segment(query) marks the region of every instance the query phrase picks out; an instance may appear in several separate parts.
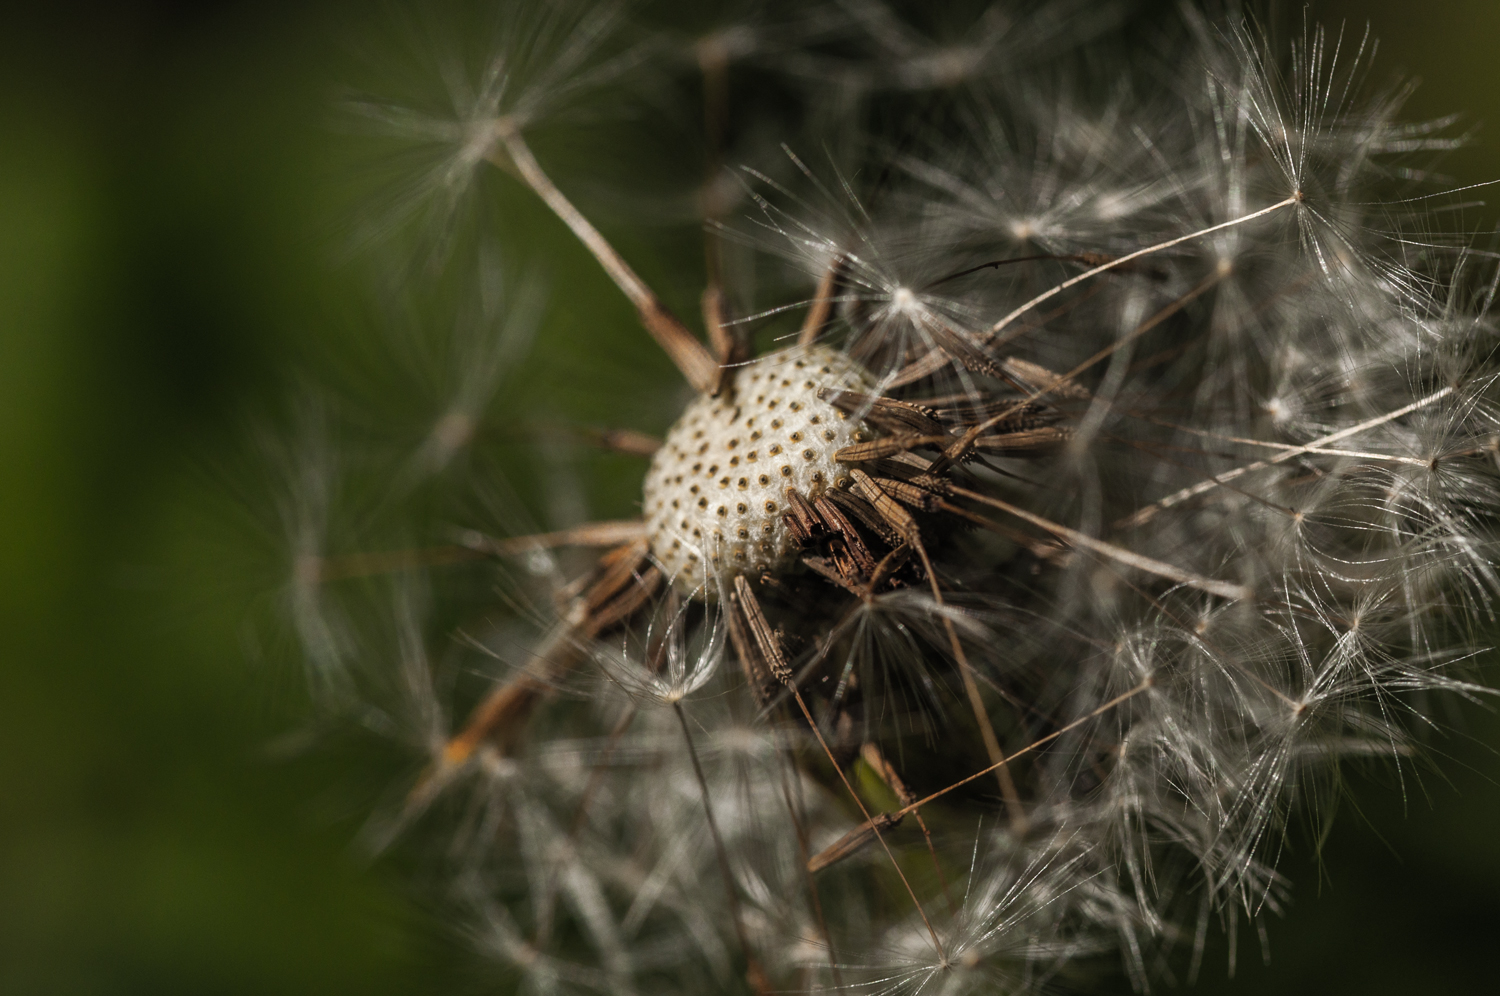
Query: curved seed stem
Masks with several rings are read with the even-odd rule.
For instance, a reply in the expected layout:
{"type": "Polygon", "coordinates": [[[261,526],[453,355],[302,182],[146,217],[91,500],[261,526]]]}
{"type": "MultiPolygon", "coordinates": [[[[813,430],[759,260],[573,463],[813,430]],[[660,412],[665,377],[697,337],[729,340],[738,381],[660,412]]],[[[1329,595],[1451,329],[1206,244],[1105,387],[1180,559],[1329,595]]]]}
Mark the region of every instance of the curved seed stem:
{"type": "Polygon", "coordinates": [[[736,884],[726,848],[710,801],[708,784],[699,759],[685,714],[680,702],[673,702],[673,708],[680,725],[698,784],[706,818],[713,841],[737,938],[747,963],[747,978],[756,994],[769,992],[768,981],[753,954],[744,925],[736,884]]]}
{"type": "Polygon", "coordinates": [[[1135,687],[1103,704],[1094,710],[1002,759],[999,763],[980,770],[952,784],[906,806],[892,814],[904,816],[960,787],[986,775],[1000,766],[1040,747],[1152,687],[1153,682],[1149,678],[1135,687]]]}
{"type": "Polygon", "coordinates": [[[616,285],[637,308],[643,325],[668,355],[690,384],[701,393],[712,393],[719,379],[719,366],[706,348],[665,306],[601,234],[552,182],[535,158],[513,121],[502,119],[495,123],[496,136],[522,180],[532,189],[593,255],[616,285]]]}
{"type": "MultiPolygon", "coordinates": [[[[1253,597],[1253,591],[1242,585],[1208,578],[1095,538],[1079,531],[1053,522],[1019,507],[987,495],[954,486],[952,491],[955,495],[996,508],[1053,534],[1071,545],[1086,548],[1092,552],[1145,572],[1231,600],[1245,600],[1253,597]]],[[[965,511],[940,499],[939,507],[961,514],[965,511]]]]}
{"type": "Polygon", "coordinates": [[[1142,525],[1162,510],[1204,493],[1240,476],[1275,465],[1304,454],[1316,454],[1327,445],[1379,426],[1424,407],[1452,394],[1456,388],[1448,386],[1396,410],[1313,440],[1306,444],[1290,448],[1272,457],[1223,472],[1179,491],[1142,508],[1117,524],[1117,528],[1128,529],[1142,525]]]}
{"type": "MultiPolygon", "coordinates": [[[[1015,309],[994,324],[989,330],[991,334],[999,333],[1024,313],[1069,288],[1102,273],[1137,259],[1213,233],[1243,224],[1301,202],[1303,197],[1299,192],[1279,202],[1246,215],[1147,247],[1109,261],[1077,275],[1058,284],[1015,309]]],[[[993,345],[1001,345],[1006,340],[1002,339],[993,345]]]]}

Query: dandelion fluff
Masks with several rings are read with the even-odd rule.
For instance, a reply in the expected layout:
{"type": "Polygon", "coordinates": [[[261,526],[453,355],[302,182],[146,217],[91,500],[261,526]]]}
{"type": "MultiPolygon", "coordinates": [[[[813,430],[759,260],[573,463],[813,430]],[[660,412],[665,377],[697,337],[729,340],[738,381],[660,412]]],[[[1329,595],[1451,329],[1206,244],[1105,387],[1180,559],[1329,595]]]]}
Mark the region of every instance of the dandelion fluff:
{"type": "MultiPolygon", "coordinates": [[[[520,3],[491,59],[446,59],[445,103],[364,108],[429,154],[396,206],[427,204],[445,226],[478,198],[477,176],[551,210],[609,275],[684,381],[686,405],[660,441],[629,425],[574,434],[609,446],[611,509],[639,502],[640,516],[530,529],[503,471],[534,479],[533,465],[501,460],[479,417],[517,377],[538,308],[518,282],[490,280],[482,314],[514,315],[512,339],[476,344],[434,422],[362,438],[420,440],[384,461],[322,452],[338,434],[317,435],[317,474],[287,506],[299,566],[287,602],[317,683],[337,685],[336,707],[414,753],[379,843],[428,847],[449,904],[477,945],[537,992],[1022,992],[1076,979],[1108,951],[1138,989],[1200,964],[1210,930],[1284,909],[1292,885],[1275,870],[1294,815],[1331,816],[1343,759],[1379,756],[1404,766],[1430,726],[1433,697],[1489,694],[1471,675],[1496,593],[1500,456],[1492,262],[1432,229],[1424,162],[1451,145],[1446,122],[1402,122],[1403,89],[1372,84],[1369,39],[1308,28],[1288,47],[1241,21],[1184,11],[1173,30],[1187,56],[1162,65],[1074,3],[991,5],[957,39],[862,0],[815,4],[788,22],[753,5],[722,13],[690,69],[681,36],[621,49],[625,14],[520,3]],[[703,198],[708,245],[700,338],[571,199],[532,132],[627,63],[669,79],[640,104],[660,112],[664,94],[705,109],[709,186],[740,156],[746,218],[728,217],[728,198],[703,198]],[[375,511],[343,506],[335,471],[356,465],[388,489],[375,511]],[[329,549],[349,537],[439,537],[434,546],[372,551],[329,549]],[[515,30],[550,24],[533,51],[515,30]],[[398,574],[394,638],[385,572],[398,574]],[[798,104],[761,100],[774,79],[798,104]]],[[[547,433],[536,464],[604,467],[547,433]]],[[[497,225],[506,260],[534,244],[497,225]]],[[[525,422],[504,423],[504,447],[524,451],[525,422]]]]}

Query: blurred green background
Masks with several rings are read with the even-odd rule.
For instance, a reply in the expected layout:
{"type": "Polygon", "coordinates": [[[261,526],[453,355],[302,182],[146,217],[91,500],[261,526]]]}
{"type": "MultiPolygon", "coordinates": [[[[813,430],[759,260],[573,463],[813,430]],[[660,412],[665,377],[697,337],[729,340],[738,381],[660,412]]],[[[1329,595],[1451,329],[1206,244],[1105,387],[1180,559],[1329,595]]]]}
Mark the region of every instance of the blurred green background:
{"type": "MultiPolygon", "coordinates": [[[[327,126],[342,44],[370,15],[353,4],[126,3],[58,6],[0,15],[0,993],[437,993],[494,991],[482,967],[408,899],[396,871],[359,861],[348,845],[358,817],[327,801],[339,768],[316,752],[285,761],[269,749],[300,709],[300,681],[256,636],[276,537],[255,527],[251,426],[286,393],[291,369],[317,353],[334,316],[356,310],[364,285],[329,260],[328,223],[339,137],[327,126]]],[[[1225,981],[1222,946],[1208,958],[1200,992],[1492,993],[1500,912],[1500,723],[1473,709],[1454,716],[1460,731],[1435,743],[1442,760],[1398,788],[1388,773],[1359,778],[1319,862],[1304,834],[1282,865],[1297,886],[1292,909],[1269,923],[1273,961],[1263,967],[1253,936],[1244,935],[1238,977],[1225,981]]],[[[1382,42],[1376,77],[1404,69],[1424,81],[1409,107],[1415,117],[1463,110],[1473,122],[1500,122],[1500,76],[1493,70],[1500,6],[1489,0],[1434,4],[1329,2],[1317,8],[1327,20],[1371,21],[1382,42]]],[[[1500,140],[1486,132],[1445,164],[1457,184],[1500,178],[1500,140]]],[[[650,240],[633,251],[649,276],[670,268],[650,240]]],[[[609,293],[592,273],[579,278],[579,300],[609,293]]],[[[1465,223],[1492,225],[1497,212],[1480,208],[1465,223]]],[[[600,312],[628,324],[626,309],[607,302],[600,312]]]]}

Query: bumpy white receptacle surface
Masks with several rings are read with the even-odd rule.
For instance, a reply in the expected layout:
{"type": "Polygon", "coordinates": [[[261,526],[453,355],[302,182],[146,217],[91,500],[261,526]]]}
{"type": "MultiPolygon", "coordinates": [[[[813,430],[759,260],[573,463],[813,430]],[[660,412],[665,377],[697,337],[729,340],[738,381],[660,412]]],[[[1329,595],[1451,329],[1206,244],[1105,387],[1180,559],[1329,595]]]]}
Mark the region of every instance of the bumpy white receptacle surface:
{"type": "Polygon", "coordinates": [[[813,501],[831,486],[847,486],[847,470],[833,460],[835,451],[870,437],[863,422],[818,397],[823,389],[869,393],[871,381],[861,366],[832,348],[817,346],[781,351],[736,370],[718,397],[701,396],[690,403],[655,455],[643,487],[643,507],[652,554],[682,590],[717,597],[717,588],[737,575],[783,570],[796,554],[781,515],[786,511],[788,486],[813,501]]]}

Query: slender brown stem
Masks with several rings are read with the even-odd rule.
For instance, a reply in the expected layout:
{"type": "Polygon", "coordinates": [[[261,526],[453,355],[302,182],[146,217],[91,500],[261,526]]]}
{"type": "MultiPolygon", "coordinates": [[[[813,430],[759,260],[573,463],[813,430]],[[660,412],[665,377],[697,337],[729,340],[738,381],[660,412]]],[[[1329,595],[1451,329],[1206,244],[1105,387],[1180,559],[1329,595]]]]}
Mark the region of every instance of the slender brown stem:
{"type": "MultiPolygon", "coordinates": [[[[941,349],[934,349],[913,361],[895,375],[893,379],[885,383],[885,389],[890,391],[933,375],[954,360],[941,349]]],[[[1044,327],[1053,320],[1067,313],[1100,292],[1102,286],[1096,285],[1028,323],[1016,331],[1013,335],[1021,335],[1044,327]]],[[[982,348],[988,348],[995,337],[986,331],[975,337],[975,344],[982,348]]]]}
{"type": "Polygon", "coordinates": [[[1427,468],[1431,466],[1431,459],[1408,457],[1385,453],[1319,447],[1308,449],[1308,444],[1291,444],[1230,435],[1173,423],[1144,413],[1127,411],[1126,413],[1171,430],[1175,432],[1242,445],[1278,450],[1297,450],[1311,456],[1334,456],[1394,463],[1427,468]]]}
{"type": "Polygon", "coordinates": [[[608,430],[584,432],[585,437],[593,444],[610,451],[627,455],[650,457],[662,446],[662,439],[631,429],[608,429],[608,430]]]}
{"type": "Polygon", "coordinates": [[[818,928],[826,945],[832,982],[836,991],[842,991],[844,986],[832,937],[824,912],[815,879],[809,867],[811,856],[807,829],[793,794],[788,774],[789,765],[780,766],[783,797],[797,837],[800,861],[799,866],[808,890],[818,928]]]}
{"type": "Polygon", "coordinates": [[[603,547],[638,542],[646,537],[645,523],[640,520],[612,520],[589,523],[563,530],[535,535],[497,539],[472,530],[463,534],[463,545],[477,552],[494,556],[513,556],[541,549],[563,546],[580,546],[603,547]]]}
{"type": "MultiPolygon", "coordinates": [[[[1154,682],[1148,678],[1135,687],[1110,700],[1083,716],[1002,759],[1002,764],[1033,751],[1150,688],[1154,682]]],[[[991,765],[972,774],[904,807],[893,815],[905,815],[987,774],[998,765],[991,765]]]]}
{"type": "Polygon", "coordinates": [[[726,372],[725,368],[741,359],[736,339],[729,332],[724,319],[723,308],[723,295],[717,280],[712,280],[703,292],[700,301],[702,316],[712,350],[720,367],[719,374],[721,381],[726,372]]]}
{"type": "Polygon", "coordinates": [[[366,552],[326,557],[310,557],[298,563],[298,578],[316,582],[327,582],[424,567],[440,566],[490,557],[507,557],[542,549],[564,546],[613,546],[638,540],[645,536],[645,524],[638,519],[590,523],[564,530],[528,536],[496,539],[473,530],[465,531],[461,543],[425,548],[366,552]]]}
{"type": "Polygon", "coordinates": [[[836,257],[825,270],[818,284],[812,304],[805,318],[798,337],[798,345],[807,346],[815,342],[826,326],[832,311],[833,295],[843,263],[842,257],[836,257]]]}
{"type": "Polygon", "coordinates": [[[724,147],[728,121],[728,77],[731,52],[723,37],[712,34],[699,40],[694,49],[701,73],[706,157],[704,183],[700,204],[704,220],[704,250],[706,281],[701,303],[705,326],[715,358],[722,367],[745,359],[736,336],[731,335],[723,319],[723,279],[722,250],[718,223],[723,211],[719,190],[724,164],[724,147]]]}
{"type": "Polygon", "coordinates": [[[708,150],[710,178],[714,176],[722,160],[729,115],[728,106],[728,71],[731,58],[731,53],[723,35],[713,34],[700,39],[694,48],[702,78],[703,94],[705,142],[708,150]]]}
{"type": "Polygon", "coordinates": [[[567,612],[533,653],[537,663],[531,670],[496,686],[473,710],[461,730],[449,739],[438,756],[419,777],[407,797],[406,808],[411,811],[425,806],[468,762],[482,743],[498,737],[515,738],[537,702],[549,687],[548,679],[574,665],[581,656],[578,639],[588,618],[588,611],[583,599],[575,599],[567,612]]]}
{"type": "MultiPolygon", "coordinates": [[[[874,742],[866,742],[861,749],[861,756],[896,795],[902,806],[912,802],[914,798],[897,773],[874,742]]],[[[955,915],[957,910],[952,897],[947,878],[937,854],[930,830],[920,811],[916,810],[912,813],[923,835],[951,915],[955,915]]]]}
{"type": "MultiPolygon", "coordinates": [[[[1222,597],[1233,600],[1245,600],[1253,597],[1253,592],[1242,585],[1211,579],[1097,539],[1079,531],[1066,527],[999,499],[955,486],[951,489],[954,495],[994,507],[1051,533],[1073,546],[1081,547],[1136,569],[1222,597]]],[[[958,511],[958,507],[940,499],[937,506],[948,511],[958,511]]]]}
{"type": "Polygon", "coordinates": [[[1231,270],[1221,266],[1188,291],[1138,325],[1135,329],[1078,364],[1069,372],[1054,377],[990,418],[973,426],[959,440],[952,444],[935,465],[939,469],[958,459],[971,448],[977,438],[1050,392],[1071,386],[1075,377],[1159,325],[1193,300],[1227,277],[1231,270]]]}
{"type": "MultiPolygon", "coordinates": [[[[943,613],[943,623],[974,715],[994,771],[1014,829],[1019,834],[1024,832],[1026,823],[1018,792],[1007,766],[996,735],[983,704],[971,666],[950,618],[943,613]]],[[[885,520],[919,555],[937,603],[942,608],[945,604],[939,581],[921,538],[919,527],[909,513],[885,491],[883,487],[860,468],[851,468],[850,472],[862,494],[885,520]]]]}
{"type": "MultiPolygon", "coordinates": [[[[1015,309],[993,325],[990,330],[991,334],[1000,332],[1027,311],[1069,288],[1104,272],[1121,266],[1134,260],[1216,232],[1243,224],[1301,202],[1302,197],[1300,191],[1277,203],[1246,215],[1150,246],[1111,260],[1066,280],[1058,284],[1015,309]]],[[[1004,344],[1002,340],[994,345],[1004,344]]]]}
{"type": "Polygon", "coordinates": [[[946,957],[942,944],[919,899],[877,824],[834,756],[796,685],[795,677],[768,623],[749,583],[742,574],[734,578],[735,593],[742,611],[772,675],[786,687],[798,705],[808,725],[844,786],[873,830],[929,933],[935,948],[940,956],[946,957]]]}
{"type": "Polygon", "coordinates": [[[496,137],[521,178],[570,229],[579,240],[593,255],[616,285],[637,308],[643,324],[694,388],[706,394],[714,390],[719,378],[719,366],[709,352],[667,308],[590,222],[561,192],[542,169],[513,122],[503,118],[495,123],[496,137]]]}
{"type": "Polygon", "coordinates": [[[1129,529],[1144,524],[1160,511],[1209,491],[1245,474],[1269,467],[1306,454],[1314,454],[1327,445],[1387,423],[1451,395],[1456,388],[1448,386],[1395,410],[1281,452],[1274,456],[1223,472],[1179,491],[1142,508],[1116,525],[1120,528],[1129,529]]]}
{"type": "MultiPolygon", "coordinates": [[[[891,862],[925,926],[940,958],[946,959],[946,953],[936,932],[913,888],[901,868],[875,820],[838,763],[799,691],[793,683],[787,685],[803,714],[808,725],[850,795],[855,801],[867,823],[874,827],[876,837],[891,862]]],[[[914,805],[901,812],[904,813],[918,807],[914,805]]]]}
{"type": "Polygon", "coordinates": [[[745,928],[736,883],[725,845],[710,801],[708,784],[699,759],[685,714],[680,702],[673,702],[673,708],[680,725],[698,784],[705,814],[712,838],[737,938],[747,963],[747,979],[755,992],[761,994],[769,992],[769,984],[752,951],[745,928]]]}
{"type": "MultiPolygon", "coordinates": [[[[993,764],[998,784],[1005,801],[1012,828],[1018,836],[1024,834],[1028,824],[1015,783],[982,700],[973,671],[951,619],[944,613],[943,622],[972,711],[976,719],[988,755],[993,764]]],[[[924,545],[917,541],[915,547],[921,559],[936,601],[940,607],[945,605],[940,586],[924,545]]]]}

